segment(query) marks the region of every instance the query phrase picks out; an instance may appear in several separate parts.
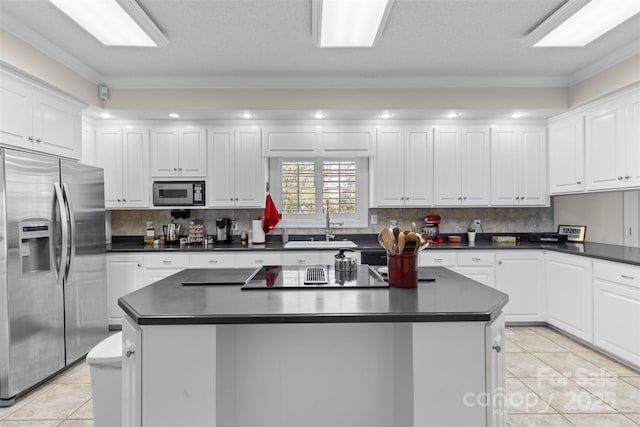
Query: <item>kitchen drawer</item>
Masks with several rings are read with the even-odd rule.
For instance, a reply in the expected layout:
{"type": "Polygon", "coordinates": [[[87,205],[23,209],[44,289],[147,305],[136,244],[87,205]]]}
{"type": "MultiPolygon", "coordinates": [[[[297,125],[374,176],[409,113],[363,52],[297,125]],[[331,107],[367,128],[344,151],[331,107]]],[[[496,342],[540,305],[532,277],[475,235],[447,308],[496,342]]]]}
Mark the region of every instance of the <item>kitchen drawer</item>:
{"type": "Polygon", "coordinates": [[[492,252],[473,252],[461,251],[458,253],[457,264],[459,266],[495,266],[495,254],[492,252]]]}
{"type": "Polygon", "coordinates": [[[251,267],[267,265],[281,265],[281,254],[277,252],[254,252],[252,253],[247,253],[237,254],[236,263],[237,267],[241,268],[246,267],[251,267]]]}
{"type": "Polygon", "coordinates": [[[321,253],[308,251],[294,252],[288,251],[282,254],[282,265],[316,265],[323,264],[323,258],[321,253]]]}
{"type": "Polygon", "coordinates": [[[454,267],[456,264],[456,251],[440,252],[431,252],[428,248],[419,254],[418,262],[419,266],[435,266],[454,267]]]}
{"type": "Polygon", "coordinates": [[[144,265],[145,269],[152,268],[163,268],[180,269],[189,267],[189,255],[185,254],[176,254],[172,252],[168,252],[164,254],[145,255],[144,260],[144,265]]]}
{"type": "Polygon", "coordinates": [[[236,255],[232,253],[207,253],[205,254],[198,254],[190,255],[190,268],[234,268],[236,264],[236,255]]]}
{"type": "Polygon", "coordinates": [[[640,268],[635,267],[619,263],[598,262],[594,262],[593,272],[594,278],[630,286],[636,288],[640,288],[640,268]]]}

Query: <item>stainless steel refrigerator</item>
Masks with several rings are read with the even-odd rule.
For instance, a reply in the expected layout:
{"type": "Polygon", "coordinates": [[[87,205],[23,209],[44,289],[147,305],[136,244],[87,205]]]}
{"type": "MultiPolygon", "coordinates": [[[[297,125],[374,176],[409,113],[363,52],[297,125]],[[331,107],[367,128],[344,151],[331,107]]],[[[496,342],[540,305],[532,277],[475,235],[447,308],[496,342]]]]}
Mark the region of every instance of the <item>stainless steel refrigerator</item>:
{"type": "Polygon", "coordinates": [[[106,256],[104,210],[104,186],[102,169],[52,157],[0,148],[0,406],[11,405],[16,395],[30,388],[85,355],[95,344],[108,335],[107,314],[106,256]]]}

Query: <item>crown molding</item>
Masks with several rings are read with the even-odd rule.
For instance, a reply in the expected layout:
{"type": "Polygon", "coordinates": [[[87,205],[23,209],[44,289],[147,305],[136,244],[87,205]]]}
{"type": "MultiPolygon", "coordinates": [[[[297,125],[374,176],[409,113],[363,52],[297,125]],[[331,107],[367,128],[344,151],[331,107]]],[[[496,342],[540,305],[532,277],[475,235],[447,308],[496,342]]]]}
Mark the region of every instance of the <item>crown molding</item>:
{"type": "Polygon", "coordinates": [[[640,53],[640,43],[633,41],[622,48],[615,51],[592,64],[580,70],[572,75],[568,78],[568,86],[572,86],[590,78],[640,53]]]}
{"type": "Polygon", "coordinates": [[[560,7],[533,30],[520,42],[522,46],[533,47],[539,41],[580,9],[590,2],[592,0],[569,0],[560,7]]]}
{"type": "Polygon", "coordinates": [[[41,35],[30,29],[19,20],[7,12],[3,11],[0,15],[0,28],[7,31],[36,49],[86,78],[97,83],[101,82],[104,78],[100,73],[85,64],[41,35]]]}

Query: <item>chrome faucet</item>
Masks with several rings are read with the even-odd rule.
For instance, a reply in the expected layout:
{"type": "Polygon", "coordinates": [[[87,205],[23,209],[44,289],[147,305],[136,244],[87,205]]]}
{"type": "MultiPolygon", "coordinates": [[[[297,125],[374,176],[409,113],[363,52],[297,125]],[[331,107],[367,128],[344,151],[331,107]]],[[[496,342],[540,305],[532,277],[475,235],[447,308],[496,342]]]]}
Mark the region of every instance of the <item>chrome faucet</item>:
{"type": "Polygon", "coordinates": [[[342,227],[343,223],[331,223],[330,220],[329,205],[329,201],[327,198],[326,203],[326,214],[325,235],[325,239],[326,241],[330,241],[334,239],[336,235],[331,233],[331,225],[338,225],[342,227]]]}

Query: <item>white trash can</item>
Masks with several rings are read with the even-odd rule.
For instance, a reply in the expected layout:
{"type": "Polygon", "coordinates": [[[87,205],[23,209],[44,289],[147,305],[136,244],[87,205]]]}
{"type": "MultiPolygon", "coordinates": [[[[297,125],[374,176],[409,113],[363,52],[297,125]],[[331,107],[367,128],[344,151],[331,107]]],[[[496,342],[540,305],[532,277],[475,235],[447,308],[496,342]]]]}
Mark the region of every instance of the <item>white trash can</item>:
{"type": "Polygon", "coordinates": [[[97,344],[88,354],[86,359],[90,369],[93,402],[94,422],[94,427],[111,427],[121,425],[122,411],[122,332],[114,334],[97,344]]]}

